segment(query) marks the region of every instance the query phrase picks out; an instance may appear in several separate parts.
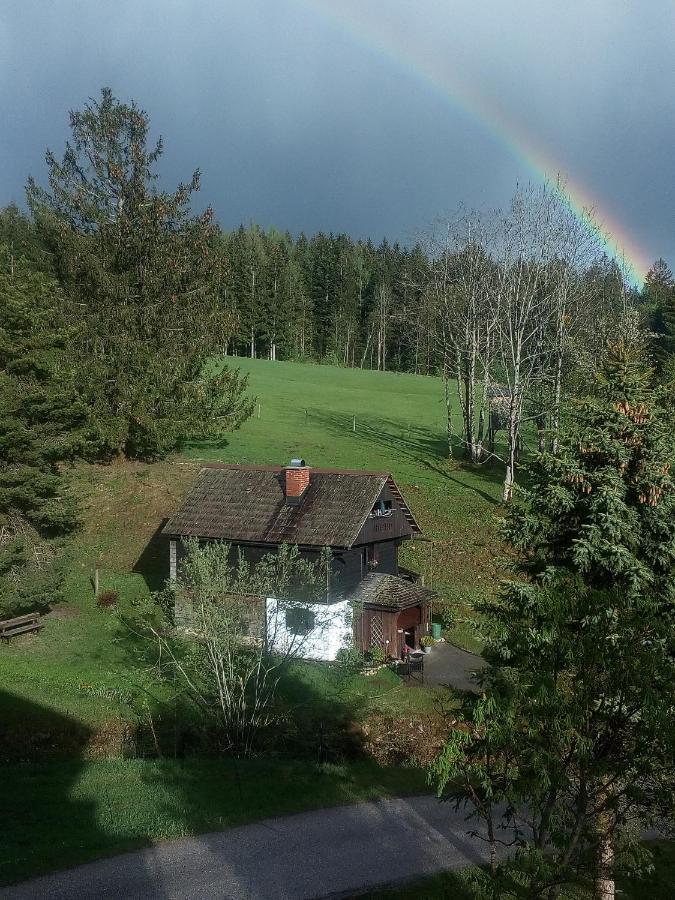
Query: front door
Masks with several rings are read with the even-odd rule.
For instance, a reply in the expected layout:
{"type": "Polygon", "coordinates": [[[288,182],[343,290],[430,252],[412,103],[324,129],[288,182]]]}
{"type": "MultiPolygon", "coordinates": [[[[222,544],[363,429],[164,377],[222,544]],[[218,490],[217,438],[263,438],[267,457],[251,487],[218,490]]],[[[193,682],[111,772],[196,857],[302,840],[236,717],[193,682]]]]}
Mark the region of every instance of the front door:
{"type": "Polygon", "coordinates": [[[421,606],[415,606],[401,611],[398,616],[397,621],[397,630],[400,643],[399,652],[401,652],[406,645],[412,649],[418,649],[418,637],[419,627],[421,620],[421,606]]]}

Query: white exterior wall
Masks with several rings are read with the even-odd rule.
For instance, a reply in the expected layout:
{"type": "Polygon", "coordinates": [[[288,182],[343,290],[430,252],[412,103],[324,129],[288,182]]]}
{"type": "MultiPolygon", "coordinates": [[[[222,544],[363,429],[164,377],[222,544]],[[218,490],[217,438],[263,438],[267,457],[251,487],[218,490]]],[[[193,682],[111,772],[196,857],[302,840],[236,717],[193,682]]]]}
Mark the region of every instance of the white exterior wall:
{"type": "Polygon", "coordinates": [[[334,661],[340,649],[352,645],[352,608],[349,601],[340,601],[332,604],[300,603],[267,598],[266,602],[267,636],[271,650],[281,653],[292,653],[303,659],[322,661],[334,661]],[[304,636],[293,635],[286,627],[286,611],[290,608],[301,608],[310,610],[315,616],[315,628],[304,636]]]}

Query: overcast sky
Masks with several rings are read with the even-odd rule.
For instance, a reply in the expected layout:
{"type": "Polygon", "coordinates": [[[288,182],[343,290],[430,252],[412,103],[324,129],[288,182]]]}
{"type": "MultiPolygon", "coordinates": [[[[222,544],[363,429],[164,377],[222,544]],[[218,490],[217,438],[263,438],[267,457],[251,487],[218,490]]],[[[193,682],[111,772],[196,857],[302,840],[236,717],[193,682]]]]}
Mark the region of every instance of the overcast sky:
{"type": "Polygon", "coordinates": [[[534,147],[573,183],[593,197],[602,220],[612,222],[650,260],[663,255],[675,269],[675,2],[671,0],[333,0],[0,0],[0,204],[22,199],[28,173],[44,182],[46,146],[60,154],[67,136],[68,113],[108,84],[121,99],[135,99],[150,115],[154,133],[164,135],[166,150],[160,172],[168,189],[198,166],[203,172],[201,203],[213,205],[224,228],[251,221],[296,232],[347,231],[354,236],[406,240],[461,203],[474,207],[501,205],[532,172],[515,148],[534,147]]]}

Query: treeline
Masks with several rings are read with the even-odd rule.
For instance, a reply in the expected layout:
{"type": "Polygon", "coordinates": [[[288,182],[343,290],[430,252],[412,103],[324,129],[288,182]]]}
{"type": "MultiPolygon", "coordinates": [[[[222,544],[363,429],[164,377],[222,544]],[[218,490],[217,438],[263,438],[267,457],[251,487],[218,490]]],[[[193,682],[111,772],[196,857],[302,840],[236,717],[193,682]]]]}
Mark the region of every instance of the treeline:
{"type": "Polygon", "coordinates": [[[219,304],[233,327],[222,354],[272,359],[304,359],[338,365],[443,376],[448,413],[448,449],[479,463],[495,457],[495,430],[499,429],[502,447],[497,455],[505,465],[504,500],[511,498],[519,453],[526,433],[536,430],[538,446],[555,449],[568,398],[584,389],[600,366],[609,343],[622,339],[666,380],[672,375],[675,344],[675,305],[672,276],[663,260],[656,263],[640,292],[631,284],[619,265],[605,255],[601,233],[578,220],[560,184],[518,190],[508,209],[489,214],[462,212],[409,249],[395,244],[354,241],[345,235],[298,236],[252,226],[220,235],[218,246],[224,257],[219,304]],[[462,431],[453,434],[453,411],[461,411],[462,431]]]}
{"type": "Polygon", "coordinates": [[[433,312],[428,286],[431,261],[425,248],[419,243],[410,248],[382,241],[377,247],[370,241],[355,241],[346,234],[292,237],[288,232],[265,231],[254,225],[221,235],[220,244],[226,263],[221,295],[224,306],[232,316],[233,332],[225,350],[230,354],[273,359],[306,359],[346,366],[427,374],[437,370],[438,358],[433,339],[433,312]]]}
{"type": "MultiPolygon", "coordinates": [[[[445,299],[439,295],[439,278],[447,289],[457,285],[465,276],[459,271],[462,255],[461,242],[456,241],[458,223],[467,221],[467,215],[443,223],[432,235],[407,247],[394,243],[355,240],[345,234],[292,235],[275,229],[265,230],[254,224],[220,234],[220,247],[225,259],[220,299],[232,322],[232,333],[222,351],[230,355],[272,359],[307,360],[345,366],[426,374],[440,374],[444,355],[439,342],[439,315],[445,299]]],[[[675,347],[675,313],[672,274],[663,260],[657,260],[640,291],[627,284],[619,264],[607,258],[596,244],[595,254],[587,254],[586,267],[582,270],[585,296],[593,294],[599,303],[620,308],[629,303],[641,312],[644,325],[654,332],[650,351],[656,361],[672,354],[675,347]]]]}

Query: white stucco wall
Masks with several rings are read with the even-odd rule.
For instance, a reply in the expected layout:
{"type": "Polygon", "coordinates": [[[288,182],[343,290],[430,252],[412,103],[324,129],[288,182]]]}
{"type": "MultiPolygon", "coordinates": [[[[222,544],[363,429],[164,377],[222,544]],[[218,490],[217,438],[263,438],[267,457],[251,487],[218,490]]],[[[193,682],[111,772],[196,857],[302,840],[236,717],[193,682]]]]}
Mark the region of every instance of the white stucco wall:
{"type": "Polygon", "coordinates": [[[352,608],[349,601],[341,601],[331,604],[298,603],[268,598],[266,602],[267,638],[271,649],[281,653],[291,652],[304,659],[324,661],[334,661],[340,648],[352,645],[352,608]],[[310,610],[315,615],[315,627],[307,634],[303,636],[294,635],[286,628],[286,613],[289,608],[301,608],[310,610]]]}

